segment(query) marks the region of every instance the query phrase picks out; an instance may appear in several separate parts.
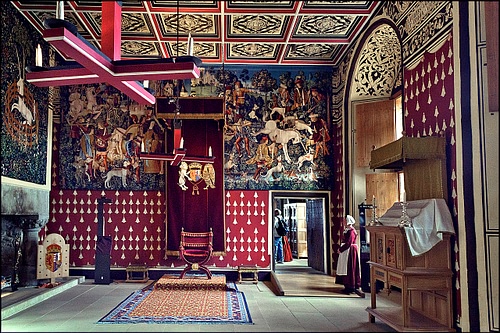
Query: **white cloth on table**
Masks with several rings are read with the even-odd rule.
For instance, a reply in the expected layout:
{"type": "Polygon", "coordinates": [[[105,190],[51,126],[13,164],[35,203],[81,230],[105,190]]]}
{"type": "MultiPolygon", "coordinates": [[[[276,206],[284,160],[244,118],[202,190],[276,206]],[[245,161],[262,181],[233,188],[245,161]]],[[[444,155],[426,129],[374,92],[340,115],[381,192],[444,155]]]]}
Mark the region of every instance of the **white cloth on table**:
{"type": "MultiPolygon", "coordinates": [[[[349,256],[350,248],[349,248],[343,252],[340,253],[338,258],[337,265],[336,275],[347,275],[348,258],[349,256]]],[[[340,245],[342,246],[345,244],[343,243],[340,245]]]]}
{"type": "MultiPolygon", "coordinates": [[[[455,234],[451,215],[444,199],[424,199],[424,200],[407,201],[407,215],[411,218],[413,227],[405,227],[405,233],[412,256],[420,255],[428,251],[443,239],[442,233],[448,233],[455,234]]],[[[390,226],[392,225],[397,226],[401,218],[402,207],[400,202],[396,202],[379,220],[383,225],[390,226]]]]}

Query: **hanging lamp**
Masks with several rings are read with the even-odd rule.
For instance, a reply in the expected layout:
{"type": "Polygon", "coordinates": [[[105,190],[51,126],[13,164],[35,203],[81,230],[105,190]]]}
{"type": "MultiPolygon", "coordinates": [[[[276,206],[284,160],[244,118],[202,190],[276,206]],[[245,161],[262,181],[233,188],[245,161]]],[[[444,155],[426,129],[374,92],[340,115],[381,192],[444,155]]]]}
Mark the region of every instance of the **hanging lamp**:
{"type": "MultiPolygon", "coordinates": [[[[141,105],[155,104],[156,99],[146,87],[139,81],[148,80],[162,80],[199,78],[201,62],[199,58],[192,56],[181,56],[158,59],[130,60],[121,60],[121,17],[122,1],[102,1],[102,27],[101,50],[94,46],[79,34],[76,26],[65,20],[58,17],[44,20],[43,38],[62,54],[75,60],[76,64],[51,67],[33,66],[26,67],[26,80],[36,86],[43,87],[85,84],[101,83],[105,82],[113,86],[141,105]]],[[[61,10],[59,6],[58,14],[61,10]]]]}

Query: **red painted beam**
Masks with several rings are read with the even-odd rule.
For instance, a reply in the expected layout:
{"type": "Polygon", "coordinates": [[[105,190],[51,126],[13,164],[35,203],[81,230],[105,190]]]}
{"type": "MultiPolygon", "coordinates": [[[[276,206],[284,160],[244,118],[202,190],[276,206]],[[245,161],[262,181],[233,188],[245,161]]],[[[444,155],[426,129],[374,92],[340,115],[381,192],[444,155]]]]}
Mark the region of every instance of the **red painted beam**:
{"type": "MultiPolygon", "coordinates": [[[[199,77],[200,70],[194,63],[188,62],[182,63],[162,63],[151,65],[113,65],[114,71],[113,76],[119,79],[125,78],[129,80],[158,80],[181,79],[189,79],[199,77]]],[[[99,76],[86,68],[70,68],[59,67],[57,68],[49,68],[45,70],[32,72],[28,72],[26,76],[27,81],[39,87],[62,86],[67,85],[88,84],[104,82],[99,76]]]]}
{"type": "Polygon", "coordinates": [[[175,166],[179,165],[181,161],[189,162],[210,163],[214,163],[216,157],[198,156],[186,156],[186,149],[174,149],[174,154],[150,153],[140,153],[139,159],[148,160],[170,161],[171,165],[175,166]]]}
{"type": "Polygon", "coordinates": [[[121,22],[122,12],[121,1],[102,1],[102,19],[101,28],[102,32],[101,43],[101,48],[103,53],[113,60],[121,60],[121,22]]]}
{"type": "Polygon", "coordinates": [[[178,166],[184,158],[186,153],[185,149],[174,149],[174,155],[175,153],[173,160],[171,160],[170,164],[174,166],[178,166]]]}
{"type": "Polygon", "coordinates": [[[184,79],[199,78],[201,72],[194,62],[167,62],[149,63],[129,65],[121,65],[120,62],[115,62],[114,70],[115,69],[114,74],[117,78],[122,77],[133,80],[156,80],[179,79],[184,79]]]}
{"type": "Polygon", "coordinates": [[[142,64],[134,62],[118,61],[113,62],[103,53],[65,28],[61,27],[44,30],[44,39],[59,50],[75,60],[85,68],[50,69],[45,71],[27,73],[27,81],[41,87],[106,82],[119,90],[140,104],[155,104],[155,97],[135,80],[157,80],[198,78],[201,72],[194,62],[176,62],[169,60],[146,61],[142,64]]]}
{"type": "MultiPolygon", "coordinates": [[[[174,147],[178,148],[184,148],[182,147],[181,147],[182,135],[182,130],[180,126],[180,124],[178,124],[179,127],[174,127],[174,139],[173,144],[174,142],[174,147]]],[[[175,124],[175,119],[174,122],[175,124]]]]}
{"type": "Polygon", "coordinates": [[[31,72],[26,72],[26,77],[27,81],[38,87],[46,87],[70,85],[86,84],[90,84],[102,82],[98,75],[90,71],[86,68],[71,68],[54,68],[41,71],[31,72]]]}
{"type": "Polygon", "coordinates": [[[75,60],[81,65],[85,67],[90,71],[95,73],[101,78],[101,82],[105,82],[113,86],[140,104],[154,104],[156,101],[154,96],[145,89],[142,85],[134,81],[126,81],[128,78],[116,78],[114,75],[114,67],[109,58],[68,30],[64,28],[53,28],[44,31],[44,39],[56,48],[75,60]]]}
{"type": "Polygon", "coordinates": [[[45,30],[43,34],[44,39],[57,49],[76,61],[80,64],[99,76],[104,77],[112,75],[113,71],[111,60],[101,52],[91,45],[78,37],[65,28],[54,28],[45,30]]]}

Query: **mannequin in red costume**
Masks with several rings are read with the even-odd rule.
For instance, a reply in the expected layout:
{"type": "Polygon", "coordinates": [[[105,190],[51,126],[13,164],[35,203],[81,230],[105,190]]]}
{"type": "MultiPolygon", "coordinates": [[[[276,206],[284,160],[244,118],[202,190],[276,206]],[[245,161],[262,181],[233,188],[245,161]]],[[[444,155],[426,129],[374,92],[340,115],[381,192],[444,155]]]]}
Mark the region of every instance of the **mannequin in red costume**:
{"type": "Polygon", "coordinates": [[[293,258],[290,244],[288,238],[288,236],[282,236],[283,245],[284,261],[285,262],[289,262],[293,261],[293,258]]]}
{"type": "Polygon", "coordinates": [[[353,217],[347,214],[346,219],[346,227],[343,234],[343,241],[338,251],[339,257],[337,268],[337,283],[342,283],[345,288],[342,292],[349,294],[357,291],[361,286],[360,264],[358,246],[356,242],[358,233],[354,227],[355,221],[353,217]]]}

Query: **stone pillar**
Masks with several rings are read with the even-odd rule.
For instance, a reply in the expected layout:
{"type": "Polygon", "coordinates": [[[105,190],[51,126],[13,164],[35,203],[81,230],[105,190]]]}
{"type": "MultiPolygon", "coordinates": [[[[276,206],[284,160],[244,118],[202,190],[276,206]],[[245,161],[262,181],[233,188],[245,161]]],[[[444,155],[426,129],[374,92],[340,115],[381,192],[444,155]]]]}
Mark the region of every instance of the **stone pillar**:
{"type": "Polygon", "coordinates": [[[38,246],[38,234],[40,230],[39,228],[31,228],[29,229],[23,229],[22,257],[22,263],[20,268],[19,277],[21,286],[36,286],[38,283],[37,278],[37,268],[38,246]]]}
{"type": "Polygon", "coordinates": [[[21,224],[23,227],[22,231],[23,233],[23,238],[21,247],[22,249],[22,253],[21,264],[19,268],[19,274],[20,286],[38,286],[37,273],[37,269],[38,247],[39,239],[38,235],[41,228],[45,225],[47,221],[42,221],[35,218],[24,218],[21,224]]]}

